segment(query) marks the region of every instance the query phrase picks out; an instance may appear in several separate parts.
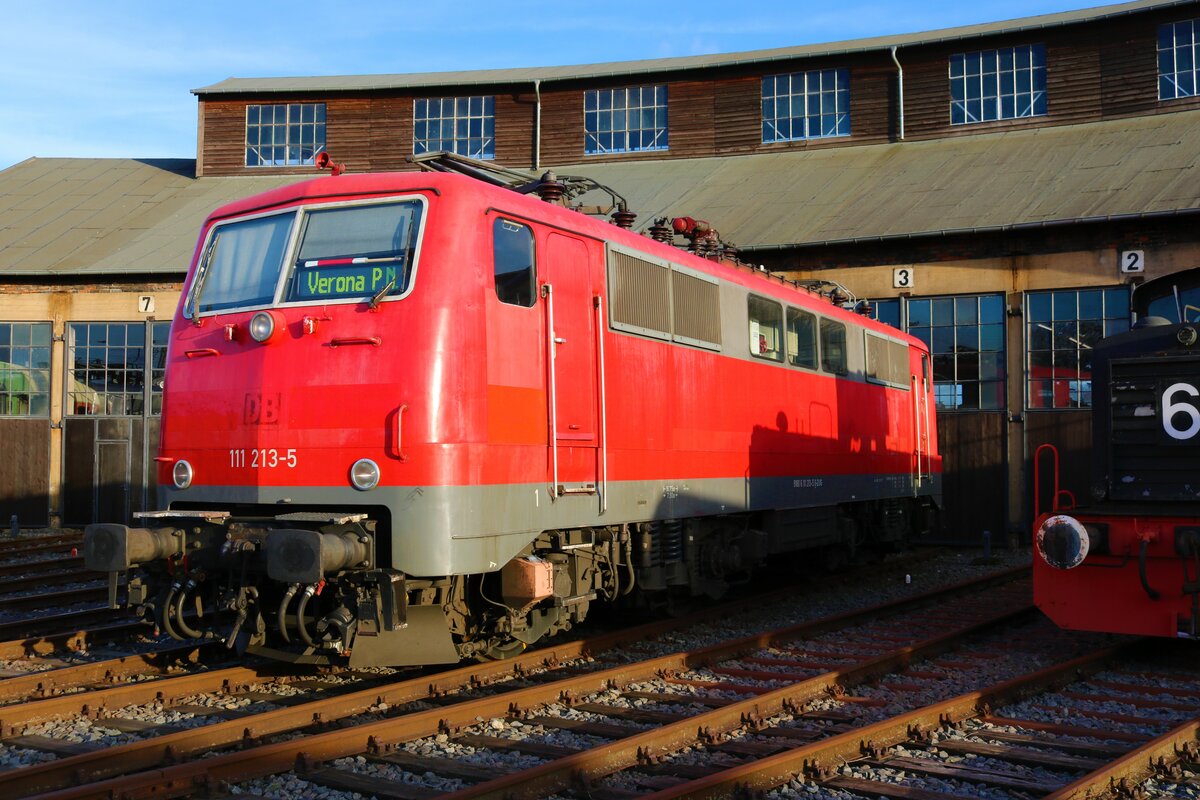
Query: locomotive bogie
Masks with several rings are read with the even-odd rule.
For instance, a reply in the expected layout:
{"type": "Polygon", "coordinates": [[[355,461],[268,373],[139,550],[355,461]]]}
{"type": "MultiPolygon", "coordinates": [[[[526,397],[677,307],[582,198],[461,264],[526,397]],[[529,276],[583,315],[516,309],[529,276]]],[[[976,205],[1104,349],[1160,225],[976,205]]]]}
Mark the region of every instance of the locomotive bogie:
{"type": "Polygon", "coordinates": [[[563,208],[456,175],[344,176],[297,184],[220,209],[208,221],[171,332],[158,475],[166,510],[149,516],[144,530],[102,525],[88,530],[89,562],[108,570],[135,569],[149,616],[175,634],[195,631],[200,619],[231,645],[301,660],[348,658],[352,664],[435,662],[503,654],[579,623],[595,601],[663,605],[697,596],[719,597],[775,555],[819,548],[890,547],[928,526],[941,486],[928,351],[915,339],[744,267],[702,259],[563,208]]]}

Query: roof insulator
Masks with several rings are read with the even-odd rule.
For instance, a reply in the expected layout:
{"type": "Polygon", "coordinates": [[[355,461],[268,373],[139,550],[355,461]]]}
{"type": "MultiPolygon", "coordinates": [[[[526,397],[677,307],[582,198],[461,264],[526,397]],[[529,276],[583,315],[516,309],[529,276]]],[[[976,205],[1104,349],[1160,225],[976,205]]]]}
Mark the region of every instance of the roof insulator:
{"type": "Polygon", "coordinates": [[[557,179],[553,172],[546,172],[541,178],[537,187],[536,192],[542,200],[552,203],[558,203],[562,202],[564,196],[565,188],[564,184],[557,179]]]}
{"type": "Polygon", "coordinates": [[[637,213],[623,209],[619,209],[611,215],[612,222],[619,227],[625,229],[632,229],[637,213]]]}

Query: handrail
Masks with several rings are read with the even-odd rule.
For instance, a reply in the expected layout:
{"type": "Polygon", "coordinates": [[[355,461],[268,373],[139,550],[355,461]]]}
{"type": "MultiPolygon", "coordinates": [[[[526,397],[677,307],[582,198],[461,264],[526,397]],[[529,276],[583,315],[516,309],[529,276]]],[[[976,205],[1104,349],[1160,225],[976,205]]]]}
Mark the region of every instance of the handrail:
{"type": "MultiPolygon", "coordinates": [[[[1061,492],[1059,486],[1059,454],[1057,449],[1053,444],[1043,443],[1036,448],[1034,458],[1034,507],[1035,517],[1041,516],[1040,483],[1041,455],[1044,450],[1048,450],[1052,456],[1054,493],[1050,511],[1055,514],[1059,509],[1058,499],[1061,492]]],[[[1072,495],[1072,505],[1074,505],[1074,499],[1072,495]]]]}
{"type": "Polygon", "coordinates": [[[406,404],[401,404],[398,408],[395,414],[393,432],[395,454],[398,459],[403,462],[408,460],[408,456],[403,452],[402,443],[402,419],[404,414],[410,407],[406,404]]]}
{"type": "Polygon", "coordinates": [[[607,488],[607,426],[606,403],[604,335],[605,327],[604,322],[603,301],[601,296],[597,295],[593,297],[596,320],[596,332],[598,343],[599,406],[600,418],[599,434],[600,460],[599,492],[600,498],[599,513],[603,514],[606,510],[607,488]]]}
{"type": "Polygon", "coordinates": [[[553,290],[551,283],[543,283],[541,289],[541,295],[546,299],[547,317],[547,355],[549,410],[548,419],[550,444],[552,456],[552,481],[550,485],[550,496],[552,501],[558,497],[560,492],[559,475],[557,419],[556,370],[556,341],[554,329],[554,316],[552,294],[553,290]]]}

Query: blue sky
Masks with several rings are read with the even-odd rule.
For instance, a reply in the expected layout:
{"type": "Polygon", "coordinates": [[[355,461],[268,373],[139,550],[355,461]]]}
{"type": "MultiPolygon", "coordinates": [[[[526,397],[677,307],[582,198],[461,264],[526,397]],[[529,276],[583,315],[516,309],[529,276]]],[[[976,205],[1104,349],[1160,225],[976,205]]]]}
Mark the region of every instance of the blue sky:
{"type": "Polygon", "coordinates": [[[921,31],[1091,7],[1100,3],[1074,0],[844,0],[840,2],[695,0],[662,4],[459,0],[455,3],[347,0],[335,3],[209,0],[203,3],[25,0],[20,4],[5,0],[4,46],[0,50],[0,170],[30,157],[195,157],[197,106],[192,90],[231,77],[372,74],[558,65],[742,51],[921,31]]]}

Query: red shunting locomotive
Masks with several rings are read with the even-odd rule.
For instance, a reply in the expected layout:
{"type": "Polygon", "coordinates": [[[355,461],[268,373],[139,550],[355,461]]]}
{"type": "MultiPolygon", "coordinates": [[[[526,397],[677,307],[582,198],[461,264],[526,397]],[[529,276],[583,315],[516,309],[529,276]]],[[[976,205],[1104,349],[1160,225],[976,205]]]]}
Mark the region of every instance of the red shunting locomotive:
{"type": "Polygon", "coordinates": [[[142,527],[98,523],[85,533],[85,556],[91,569],[129,573],[127,601],[173,637],[220,637],[231,647],[295,661],[361,665],[435,663],[504,655],[581,621],[593,601],[666,604],[700,595],[718,597],[766,560],[804,549],[830,555],[897,546],[934,524],[941,486],[928,351],[920,341],[758,270],[697,256],[555,203],[452,173],[325,176],[221,207],[206,220],[171,330],[158,460],[164,510],[141,515],[142,527]]]}
{"type": "Polygon", "coordinates": [[[1036,605],[1060,626],[1068,629],[1200,639],[1200,334],[1200,268],[1157,278],[1138,287],[1133,294],[1134,325],[1131,330],[1103,339],[1093,351],[1093,503],[1084,508],[1057,509],[1060,492],[1055,491],[1055,508],[1035,521],[1034,591],[1036,605]]]}

